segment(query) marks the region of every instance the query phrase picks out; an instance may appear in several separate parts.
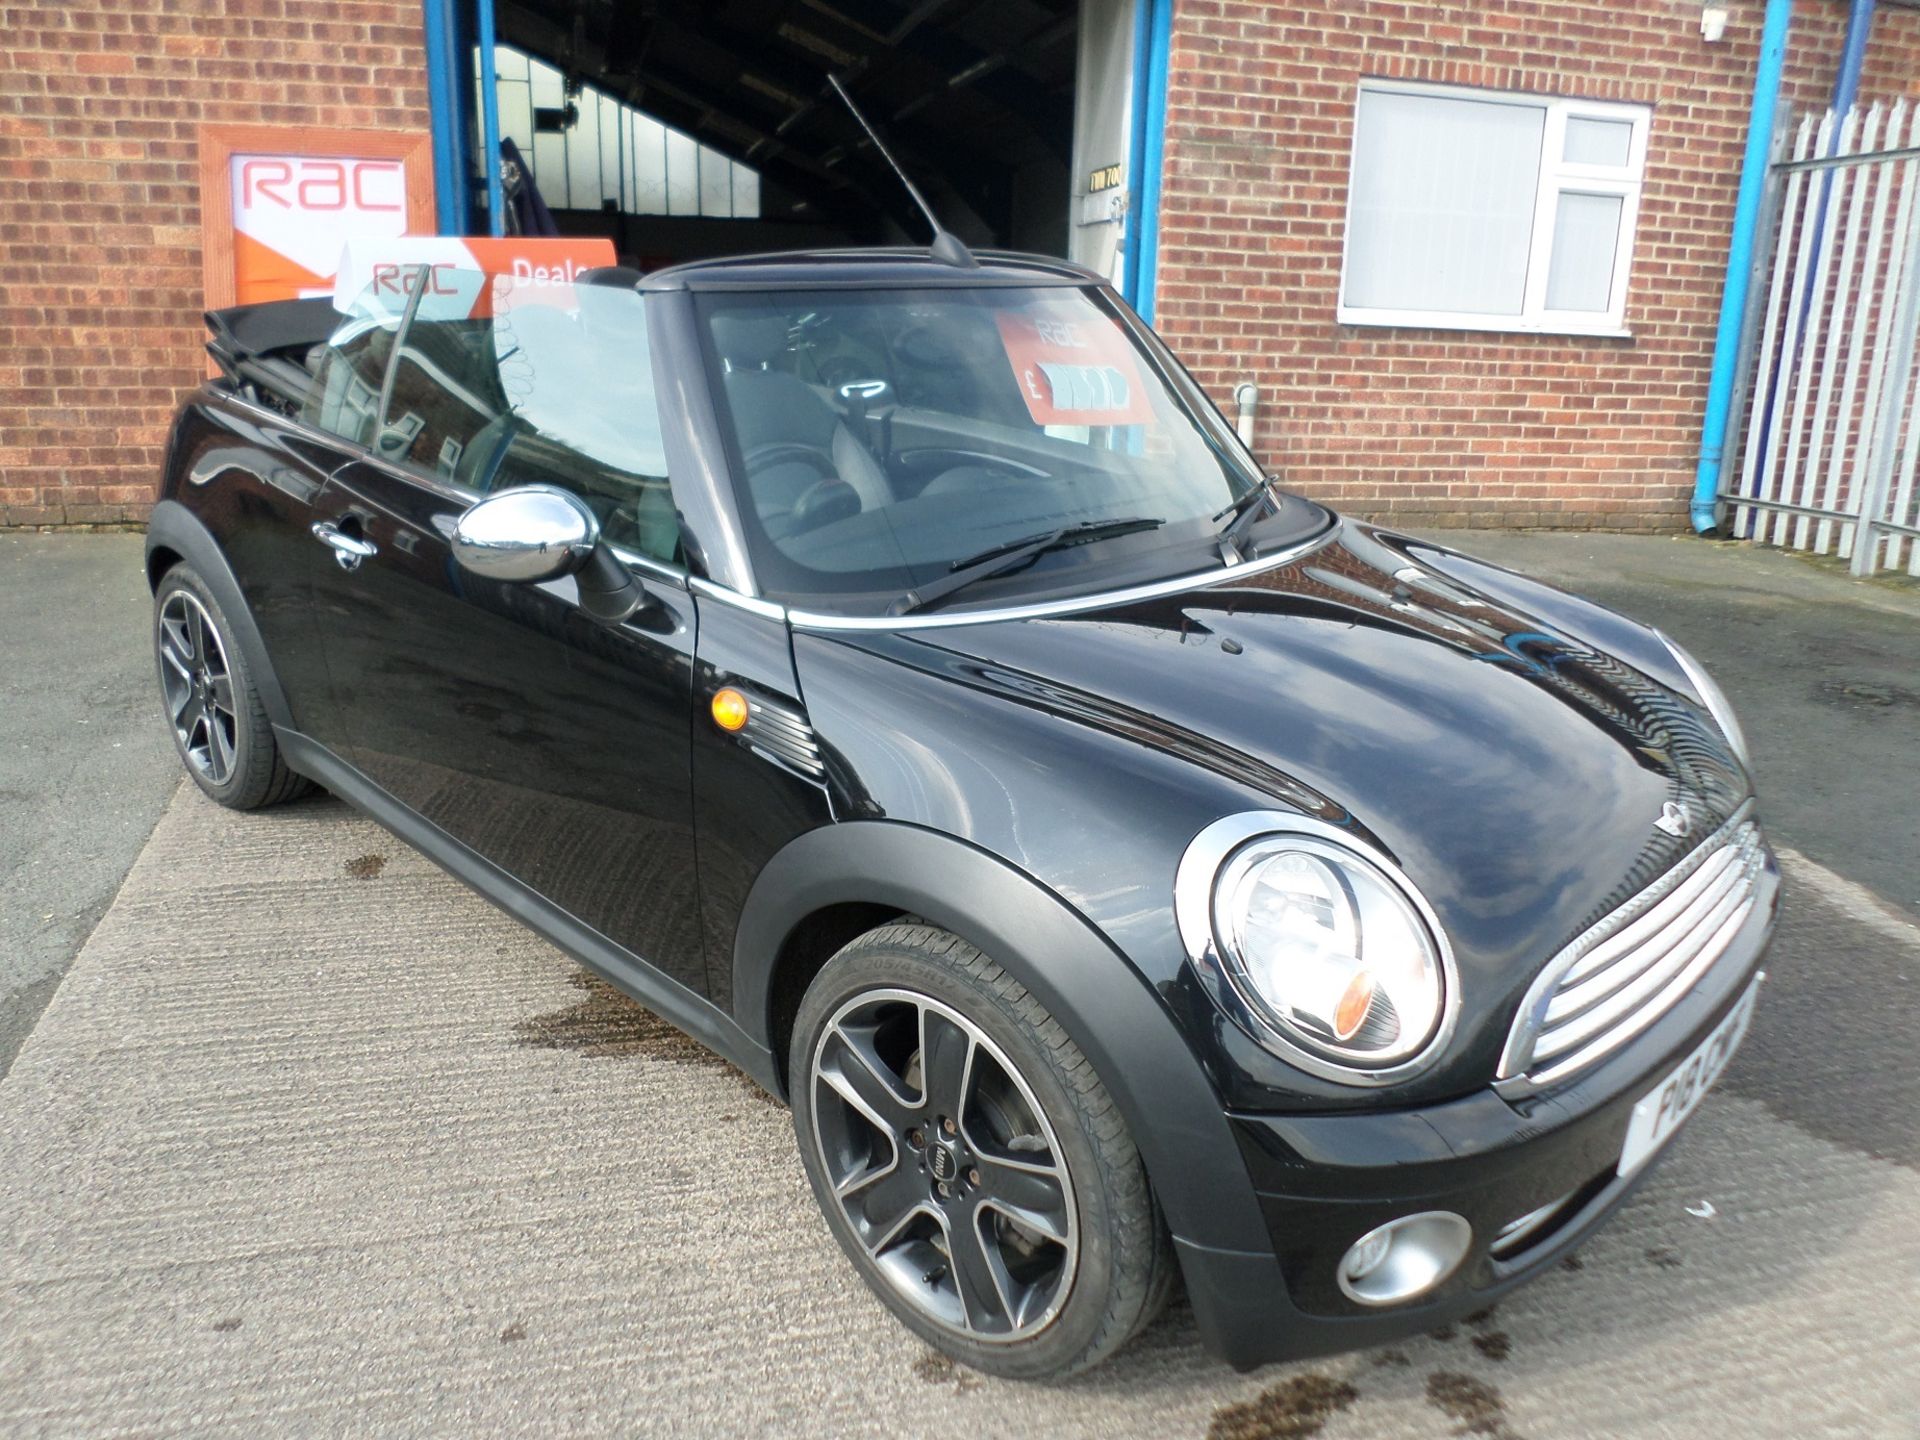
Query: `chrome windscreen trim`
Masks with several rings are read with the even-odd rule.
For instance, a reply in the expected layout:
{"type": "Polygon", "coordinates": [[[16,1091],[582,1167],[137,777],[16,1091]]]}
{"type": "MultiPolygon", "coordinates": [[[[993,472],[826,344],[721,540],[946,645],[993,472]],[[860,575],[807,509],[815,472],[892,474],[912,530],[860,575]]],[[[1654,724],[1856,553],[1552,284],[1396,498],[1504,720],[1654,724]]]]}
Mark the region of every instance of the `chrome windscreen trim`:
{"type": "Polygon", "coordinates": [[[1251,561],[1120,589],[1014,606],[920,616],[844,616],[789,608],[785,613],[795,629],[819,632],[890,632],[954,627],[1000,621],[1043,618],[1133,603],[1199,589],[1280,568],[1324,546],[1341,528],[1336,516],[1320,534],[1251,561]]]}
{"type": "Polygon", "coordinates": [[[697,597],[709,599],[765,618],[787,623],[789,610],[784,605],[758,597],[747,595],[703,577],[692,577],[689,587],[697,597]]]}

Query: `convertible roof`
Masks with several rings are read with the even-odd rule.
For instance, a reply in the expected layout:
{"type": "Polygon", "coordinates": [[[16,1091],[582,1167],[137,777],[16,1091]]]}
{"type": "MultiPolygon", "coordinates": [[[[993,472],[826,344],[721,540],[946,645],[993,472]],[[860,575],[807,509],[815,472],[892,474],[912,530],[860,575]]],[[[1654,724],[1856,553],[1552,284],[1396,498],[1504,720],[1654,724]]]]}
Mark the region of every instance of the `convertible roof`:
{"type": "Polygon", "coordinates": [[[810,288],[912,288],[1084,286],[1105,284],[1107,278],[1087,268],[1051,257],[1000,251],[975,251],[978,266],[963,268],[938,260],[925,248],[862,248],[761,254],[696,261],[665,268],[646,277],[639,287],[644,291],[685,290],[784,290],[810,288]]]}
{"type": "Polygon", "coordinates": [[[341,320],[330,298],[324,297],[266,302],[207,312],[204,319],[213,338],[209,346],[235,358],[254,357],[287,350],[303,350],[328,339],[341,320]]]}

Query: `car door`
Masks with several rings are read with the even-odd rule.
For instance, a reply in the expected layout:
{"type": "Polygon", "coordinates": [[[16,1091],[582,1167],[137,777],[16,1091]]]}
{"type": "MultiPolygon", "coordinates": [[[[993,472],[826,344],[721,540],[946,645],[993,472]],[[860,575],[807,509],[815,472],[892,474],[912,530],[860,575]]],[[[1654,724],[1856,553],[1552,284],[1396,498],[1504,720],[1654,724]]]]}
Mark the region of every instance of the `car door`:
{"type": "MultiPolygon", "coordinates": [[[[558,304],[500,307],[479,316],[414,301],[395,344],[368,447],[332,477],[316,506],[334,562],[319,566],[313,592],[330,683],[312,735],[394,798],[583,923],[699,993],[706,993],[693,838],[688,732],[696,615],[679,561],[675,514],[665,473],[641,296],[626,288],[598,292],[599,325],[558,304]],[[534,482],[580,493],[645,580],[647,602],[623,624],[603,624],[582,612],[571,577],[531,586],[478,578],[457,565],[448,542],[457,518],[479,495],[534,482]]],[[[508,298],[506,281],[492,279],[496,302],[508,298]]]]}

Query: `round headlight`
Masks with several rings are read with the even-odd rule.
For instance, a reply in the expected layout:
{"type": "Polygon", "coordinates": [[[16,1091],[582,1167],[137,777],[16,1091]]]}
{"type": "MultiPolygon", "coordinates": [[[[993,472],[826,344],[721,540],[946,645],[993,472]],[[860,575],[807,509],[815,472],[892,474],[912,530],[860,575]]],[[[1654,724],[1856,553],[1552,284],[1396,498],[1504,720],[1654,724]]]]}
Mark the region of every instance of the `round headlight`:
{"type": "Polygon", "coordinates": [[[1231,854],[1220,868],[1213,890],[1213,925],[1226,975],[1259,1020],[1294,1045],[1347,1069],[1384,1070],[1405,1065],[1429,1049],[1447,1015],[1447,978],[1439,947],[1421,913],[1401,886],[1374,863],[1341,845],[1296,833],[1254,839],[1231,854]]]}

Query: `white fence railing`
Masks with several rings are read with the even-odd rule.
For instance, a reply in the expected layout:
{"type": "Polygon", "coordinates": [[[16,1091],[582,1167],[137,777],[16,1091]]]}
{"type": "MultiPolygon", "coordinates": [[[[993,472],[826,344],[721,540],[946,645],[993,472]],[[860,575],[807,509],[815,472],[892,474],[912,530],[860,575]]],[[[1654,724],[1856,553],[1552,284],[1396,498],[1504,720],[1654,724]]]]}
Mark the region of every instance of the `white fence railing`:
{"type": "Polygon", "coordinates": [[[1724,496],[1735,536],[1847,558],[1858,576],[1896,567],[1920,576],[1920,498],[1914,486],[1920,462],[1920,188],[1920,107],[1901,103],[1803,119],[1792,137],[1790,154],[1777,145],[1768,198],[1776,237],[1763,315],[1746,337],[1744,441],[1733,486],[1724,496]]]}

